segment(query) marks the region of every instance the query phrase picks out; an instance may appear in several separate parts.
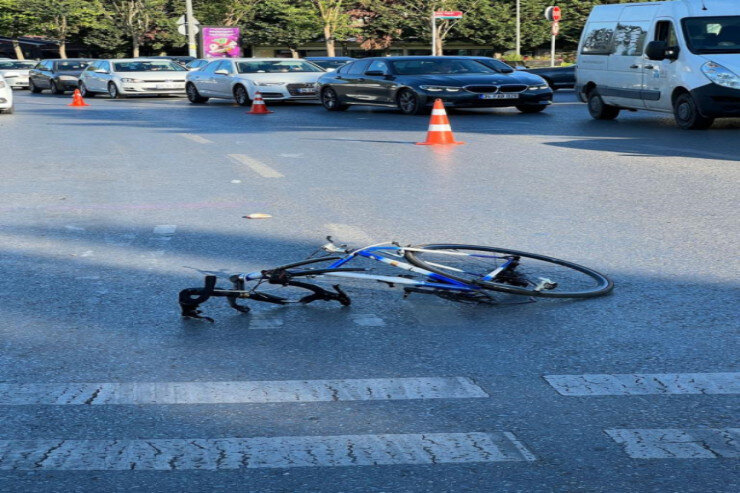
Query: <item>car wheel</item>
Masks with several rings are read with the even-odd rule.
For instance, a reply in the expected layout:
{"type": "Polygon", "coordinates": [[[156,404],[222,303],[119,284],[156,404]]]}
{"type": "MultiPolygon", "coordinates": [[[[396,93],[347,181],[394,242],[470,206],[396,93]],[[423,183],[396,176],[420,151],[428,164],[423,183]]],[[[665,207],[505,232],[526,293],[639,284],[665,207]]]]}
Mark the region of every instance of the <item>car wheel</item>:
{"type": "Polygon", "coordinates": [[[56,81],[52,80],[51,82],[50,80],[50,93],[56,95],[63,94],[64,91],[60,90],[56,81]]]}
{"type": "Polygon", "coordinates": [[[321,95],[321,100],[322,104],[326,110],[331,111],[343,111],[348,109],[348,105],[341,103],[335,90],[329,87],[323,89],[321,95]]]}
{"type": "Polygon", "coordinates": [[[618,107],[606,104],[601,97],[596,89],[592,89],[588,94],[588,111],[593,118],[599,120],[614,120],[619,114],[620,110],[618,107]]]}
{"type": "Polygon", "coordinates": [[[193,83],[188,83],[186,86],[186,93],[189,101],[194,104],[201,104],[207,102],[209,98],[203,97],[200,95],[196,87],[193,83]]]}
{"type": "Polygon", "coordinates": [[[704,117],[701,115],[693,98],[690,93],[685,93],[678,96],[673,104],[675,121],[680,128],[687,130],[701,130],[709,128],[713,123],[715,119],[704,117]]]}
{"type": "Polygon", "coordinates": [[[414,92],[408,89],[405,89],[400,91],[396,98],[398,109],[403,113],[407,115],[418,115],[423,113],[425,109],[421,103],[419,96],[414,92]]]}
{"type": "Polygon", "coordinates": [[[111,99],[122,99],[125,97],[120,91],[114,82],[109,82],[108,87],[108,92],[111,99]]]}
{"type": "Polygon", "coordinates": [[[545,105],[517,105],[516,107],[520,112],[529,114],[542,112],[547,106],[545,105]]]}
{"type": "Polygon", "coordinates": [[[89,91],[86,86],[83,82],[79,82],[79,87],[80,93],[83,98],[91,98],[95,96],[95,93],[89,91]]]}
{"type": "Polygon", "coordinates": [[[29,89],[32,93],[37,94],[41,92],[43,90],[42,89],[36,86],[32,79],[29,79],[29,89]]]}
{"type": "Polygon", "coordinates": [[[236,103],[242,106],[250,106],[251,102],[249,95],[245,87],[241,85],[237,85],[234,89],[234,96],[236,103]]]}

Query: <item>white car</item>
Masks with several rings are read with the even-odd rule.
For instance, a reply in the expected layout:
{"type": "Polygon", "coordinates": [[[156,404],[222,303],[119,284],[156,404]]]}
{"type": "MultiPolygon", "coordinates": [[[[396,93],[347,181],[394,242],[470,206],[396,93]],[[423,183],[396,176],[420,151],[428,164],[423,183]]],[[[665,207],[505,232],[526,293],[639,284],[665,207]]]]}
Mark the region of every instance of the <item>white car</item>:
{"type": "Polygon", "coordinates": [[[0,59],[0,74],[5,78],[7,83],[13,88],[29,88],[29,70],[36,66],[37,62],[33,61],[17,60],[4,60],[0,59]]]}
{"type": "Polygon", "coordinates": [[[118,99],[130,96],[147,95],[183,95],[185,91],[185,75],[189,72],[184,67],[173,61],[165,59],[110,59],[96,61],[90,64],[80,76],[79,81],[79,89],[84,97],[91,97],[98,93],[107,93],[111,98],[118,99]]]}
{"type": "Polygon", "coordinates": [[[8,83],[2,75],[0,75],[0,113],[12,114],[14,110],[13,95],[12,89],[8,83]]]}
{"type": "Polygon", "coordinates": [[[215,60],[199,70],[187,73],[186,93],[191,103],[205,103],[210,98],[221,98],[234,99],[239,105],[248,106],[258,91],[264,100],[297,100],[314,99],[318,98],[317,87],[318,78],[326,71],[312,63],[301,59],[271,58],[234,58],[215,60]]]}

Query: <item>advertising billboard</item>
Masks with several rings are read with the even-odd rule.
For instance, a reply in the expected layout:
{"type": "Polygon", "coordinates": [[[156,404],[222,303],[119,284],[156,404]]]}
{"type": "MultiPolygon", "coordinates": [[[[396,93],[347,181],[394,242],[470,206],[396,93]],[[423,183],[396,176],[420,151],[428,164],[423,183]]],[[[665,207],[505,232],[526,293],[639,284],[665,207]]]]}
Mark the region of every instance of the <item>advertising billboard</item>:
{"type": "Polygon", "coordinates": [[[236,27],[203,27],[201,33],[201,44],[204,58],[216,58],[241,57],[240,36],[240,28],[236,27]]]}

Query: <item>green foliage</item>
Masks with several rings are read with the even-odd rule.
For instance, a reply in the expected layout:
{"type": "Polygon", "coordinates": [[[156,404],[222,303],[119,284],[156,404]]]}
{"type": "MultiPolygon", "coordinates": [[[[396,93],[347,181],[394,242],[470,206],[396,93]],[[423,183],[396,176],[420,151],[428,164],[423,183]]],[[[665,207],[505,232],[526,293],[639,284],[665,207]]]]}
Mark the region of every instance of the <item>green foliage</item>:
{"type": "Polygon", "coordinates": [[[249,25],[245,35],[248,40],[256,44],[283,45],[293,50],[308,42],[315,40],[322,27],[320,20],[314,13],[313,5],[307,0],[263,0],[258,13],[249,25]]]}
{"type": "MultiPolygon", "coordinates": [[[[324,38],[327,42],[327,49],[333,49],[334,40],[358,39],[364,49],[373,50],[389,49],[401,41],[429,44],[431,40],[430,18],[432,10],[461,10],[465,14],[460,21],[439,20],[439,43],[457,40],[475,43],[503,52],[514,49],[516,0],[193,0],[196,17],[205,25],[241,26],[247,42],[295,47],[324,38]]],[[[144,51],[165,50],[185,47],[186,38],[178,33],[175,20],[184,13],[184,0],[0,0],[0,34],[11,38],[27,35],[41,35],[61,42],[74,41],[89,44],[96,53],[129,54],[138,44],[144,51]]],[[[559,49],[573,49],[578,42],[582,28],[592,7],[608,0],[520,0],[522,50],[526,53],[548,44],[550,39],[550,24],[544,17],[544,8],[554,4],[560,5],[563,13],[557,45],[559,49]]]]}

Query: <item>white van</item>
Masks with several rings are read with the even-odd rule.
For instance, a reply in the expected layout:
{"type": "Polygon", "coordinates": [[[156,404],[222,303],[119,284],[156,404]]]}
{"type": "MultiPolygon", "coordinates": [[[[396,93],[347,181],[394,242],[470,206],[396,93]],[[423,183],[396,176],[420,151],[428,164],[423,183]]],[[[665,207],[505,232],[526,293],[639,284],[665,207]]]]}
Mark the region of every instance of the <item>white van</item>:
{"type": "Polygon", "coordinates": [[[615,119],[622,108],[632,111],[641,109],[673,113],[678,126],[685,129],[705,129],[712,125],[715,118],[740,116],[740,0],[675,0],[643,3],[594,6],[581,37],[578,50],[576,90],[594,119],[615,119]]]}

